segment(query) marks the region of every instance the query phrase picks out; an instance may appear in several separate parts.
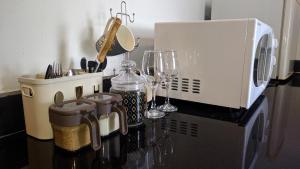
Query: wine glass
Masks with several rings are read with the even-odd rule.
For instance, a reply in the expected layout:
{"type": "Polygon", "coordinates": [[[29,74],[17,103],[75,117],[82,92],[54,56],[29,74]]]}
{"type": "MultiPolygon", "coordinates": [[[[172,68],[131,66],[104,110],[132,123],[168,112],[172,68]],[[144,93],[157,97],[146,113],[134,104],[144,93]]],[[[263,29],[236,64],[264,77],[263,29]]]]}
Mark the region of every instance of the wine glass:
{"type": "Polygon", "coordinates": [[[161,79],[158,75],[157,72],[157,62],[161,57],[162,53],[159,51],[150,51],[150,50],[144,52],[142,64],[142,72],[146,80],[152,91],[152,99],[151,106],[149,111],[146,111],[145,116],[148,118],[157,119],[155,118],[160,118],[165,116],[165,113],[160,111],[156,109],[156,91],[161,79]]]}
{"type": "Polygon", "coordinates": [[[178,65],[176,57],[176,52],[172,50],[168,51],[164,51],[160,57],[159,61],[158,62],[159,66],[158,67],[158,71],[161,78],[161,81],[165,84],[166,90],[166,99],[164,105],[159,106],[158,109],[164,112],[173,112],[178,110],[179,109],[175,106],[170,104],[169,97],[169,90],[172,80],[177,76],[178,72],[178,65]]]}

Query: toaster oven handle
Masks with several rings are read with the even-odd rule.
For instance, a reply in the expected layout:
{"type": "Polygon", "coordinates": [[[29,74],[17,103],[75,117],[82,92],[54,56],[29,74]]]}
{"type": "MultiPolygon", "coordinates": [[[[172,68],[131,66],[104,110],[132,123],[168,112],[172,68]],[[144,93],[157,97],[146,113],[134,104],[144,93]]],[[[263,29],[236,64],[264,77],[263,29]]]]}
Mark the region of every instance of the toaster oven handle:
{"type": "MultiPolygon", "coordinates": [[[[271,52],[272,50],[271,55],[271,60],[270,62],[271,70],[273,70],[273,67],[276,66],[277,62],[277,59],[275,54],[276,52],[277,47],[278,49],[278,40],[276,38],[272,38],[272,41],[271,52]]],[[[271,78],[272,74],[273,71],[269,71],[269,79],[271,78]]],[[[271,35],[274,37],[274,34],[271,35]]]]}
{"type": "Polygon", "coordinates": [[[95,114],[93,112],[91,115],[87,114],[82,117],[82,122],[88,125],[90,134],[91,146],[95,151],[99,150],[101,147],[101,140],[100,127],[99,120],[95,114]]]}
{"type": "Polygon", "coordinates": [[[120,130],[123,135],[126,135],[128,133],[128,129],[127,114],[125,109],[124,106],[115,104],[112,108],[112,111],[117,112],[119,116],[119,118],[120,130]]]}
{"type": "Polygon", "coordinates": [[[274,51],[273,50],[272,59],[272,65],[275,66],[277,62],[277,60],[275,54],[275,49],[279,48],[278,47],[278,40],[275,38],[273,38],[272,44],[274,45],[272,46],[274,51]]]}

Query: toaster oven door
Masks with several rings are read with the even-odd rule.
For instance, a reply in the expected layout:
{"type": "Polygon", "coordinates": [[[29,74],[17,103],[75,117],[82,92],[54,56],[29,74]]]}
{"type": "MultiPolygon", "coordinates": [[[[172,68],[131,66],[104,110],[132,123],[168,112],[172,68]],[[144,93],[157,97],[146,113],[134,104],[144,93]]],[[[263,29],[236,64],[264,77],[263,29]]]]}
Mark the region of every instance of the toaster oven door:
{"type": "Polygon", "coordinates": [[[253,78],[255,86],[258,87],[262,85],[266,85],[270,79],[270,75],[272,70],[272,38],[272,34],[266,34],[262,36],[257,45],[256,51],[255,55],[254,68],[253,78]]]}

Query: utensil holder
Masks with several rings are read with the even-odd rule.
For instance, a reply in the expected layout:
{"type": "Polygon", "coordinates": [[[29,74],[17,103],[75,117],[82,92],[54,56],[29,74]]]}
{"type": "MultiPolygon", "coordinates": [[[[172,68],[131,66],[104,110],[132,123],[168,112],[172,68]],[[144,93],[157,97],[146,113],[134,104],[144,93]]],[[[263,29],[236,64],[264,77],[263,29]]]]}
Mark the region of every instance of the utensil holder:
{"type": "Polygon", "coordinates": [[[97,73],[92,73],[73,76],[68,76],[59,78],[51,79],[39,79],[34,76],[22,76],[18,78],[22,95],[23,104],[25,121],[26,129],[26,133],[31,136],[42,140],[53,139],[53,134],[50,122],[49,121],[48,109],[50,105],[54,103],[54,98],[57,92],[61,92],[65,100],[70,100],[76,98],[76,89],[80,87],[83,96],[93,94],[102,91],[102,72],[97,73]]]}

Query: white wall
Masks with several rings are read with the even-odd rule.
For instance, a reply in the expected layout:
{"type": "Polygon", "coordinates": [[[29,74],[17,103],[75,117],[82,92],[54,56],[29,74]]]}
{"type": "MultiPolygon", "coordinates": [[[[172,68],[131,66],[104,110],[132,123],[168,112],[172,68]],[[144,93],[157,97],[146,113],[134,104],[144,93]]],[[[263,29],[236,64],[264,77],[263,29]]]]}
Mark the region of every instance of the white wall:
{"type": "Polygon", "coordinates": [[[299,35],[298,46],[297,53],[296,60],[300,60],[300,37],[299,35]]]}
{"type": "MultiPolygon", "coordinates": [[[[298,46],[296,58],[296,60],[300,60],[300,36],[299,34],[298,46]]],[[[300,5],[300,0],[298,0],[297,1],[300,5]]],[[[298,7],[298,11],[299,13],[299,9],[298,7]]],[[[300,21],[299,20],[299,22],[300,22],[300,21]]]]}
{"type": "MultiPolygon", "coordinates": [[[[112,7],[115,11],[120,9],[120,1],[102,0],[37,0],[28,0],[24,1],[16,0],[2,0],[0,3],[0,83],[0,93],[16,90],[19,88],[16,78],[21,75],[41,73],[45,71],[48,64],[54,61],[58,61],[62,63],[64,69],[75,68],[79,68],[79,64],[80,58],[84,56],[92,58],[96,55],[95,42],[101,34],[108,18],[110,17],[109,8],[112,7]]],[[[147,48],[153,48],[153,34],[154,22],[162,21],[189,20],[203,19],[204,9],[204,3],[200,0],[166,0],[162,1],[156,0],[127,0],[128,10],[136,13],[136,22],[130,26],[137,37],[142,37],[141,46],[137,51],[132,53],[133,57],[138,60],[142,57],[143,50],[147,48]]],[[[105,72],[106,75],[112,74],[112,68],[118,68],[123,56],[109,58],[109,65],[105,72]]]]}

